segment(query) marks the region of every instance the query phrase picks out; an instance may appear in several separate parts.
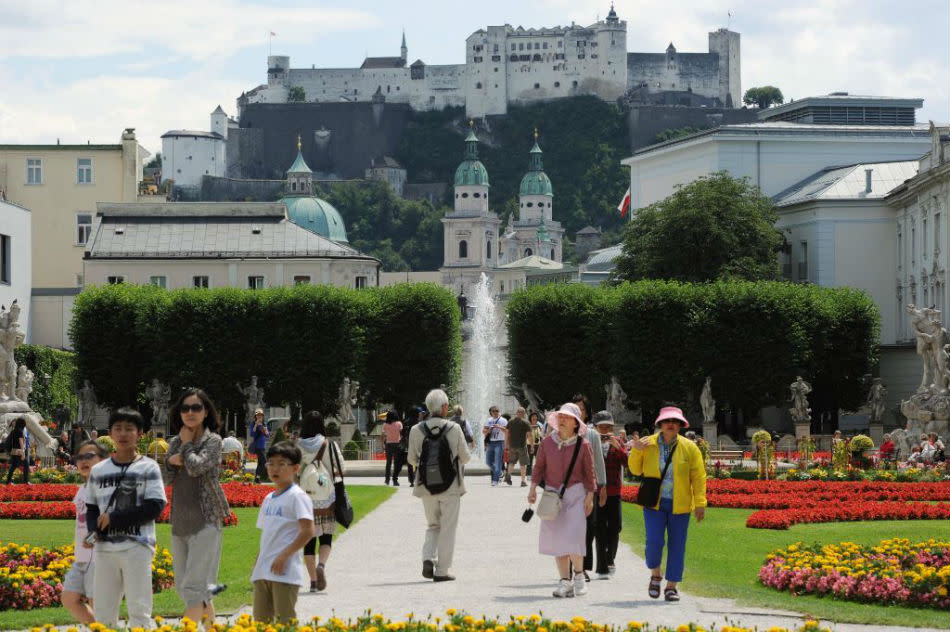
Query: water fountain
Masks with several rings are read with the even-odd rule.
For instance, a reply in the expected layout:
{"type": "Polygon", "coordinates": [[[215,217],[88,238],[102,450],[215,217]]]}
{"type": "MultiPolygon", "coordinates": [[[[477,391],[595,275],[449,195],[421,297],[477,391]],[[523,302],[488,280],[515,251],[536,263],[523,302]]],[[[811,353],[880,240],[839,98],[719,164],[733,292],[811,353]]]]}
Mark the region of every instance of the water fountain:
{"type": "Polygon", "coordinates": [[[496,311],[496,302],[492,294],[492,281],[483,273],[479,281],[473,288],[473,293],[469,303],[474,313],[471,322],[470,348],[462,372],[463,392],[462,397],[465,413],[471,424],[476,437],[476,445],[479,455],[484,455],[482,426],[491,405],[502,405],[506,390],[507,362],[501,344],[504,329],[503,316],[496,311]]]}

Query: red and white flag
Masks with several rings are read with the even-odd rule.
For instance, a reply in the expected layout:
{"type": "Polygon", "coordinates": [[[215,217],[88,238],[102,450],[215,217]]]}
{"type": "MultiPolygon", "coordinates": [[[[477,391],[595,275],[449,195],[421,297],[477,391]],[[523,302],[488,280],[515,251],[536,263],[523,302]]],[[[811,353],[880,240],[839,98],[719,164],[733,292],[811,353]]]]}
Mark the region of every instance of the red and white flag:
{"type": "Polygon", "coordinates": [[[622,218],[625,218],[630,208],[631,198],[631,193],[629,188],[628,188],[620,204],[618,205],[617,210],[619,211],[622,218]]]}

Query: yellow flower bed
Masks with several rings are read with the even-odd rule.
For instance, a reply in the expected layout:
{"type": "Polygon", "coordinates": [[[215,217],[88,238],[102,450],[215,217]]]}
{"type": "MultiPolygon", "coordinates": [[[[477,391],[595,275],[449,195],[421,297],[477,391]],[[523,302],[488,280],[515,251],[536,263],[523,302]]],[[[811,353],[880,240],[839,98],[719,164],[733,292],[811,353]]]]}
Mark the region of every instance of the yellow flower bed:
{"type": "MultiPolygon", "coordinates": [[[[405,620],[396,621],[370,612],[354,620],[345,621],[335,617],[327,619],[316,617],[310,621],[285,624],[257,622],[249,615],[242,615],[232,624],[217,623],[206,629],[218,632],[830,632],[829,628],[820,626],[818,622],[811,620],[793,628],[774,626],[765,631],[729,625],[704,627],[691,623],[685,623],[674,627],[652,625],[646,622],[631,621],[625,626],[605,625],[577,616],[568,621],[547,619],[537,614],[527,615],[511,615],[507,621],[476,617],[448,608],[445,617],[431,616],[418,620],[412,612],[405,615],[405,620]]],[[[165,623],[161,617],[156,617],[156,629],[160,632],[197,632],[197,625],[187,618],[174,625],[165,623]]],[[[94,622],[89,628],[94,632],[118,632],[94,622]]],[[[33,628],[30,632],[50,632],[53,626],[48,624],[42,627],[33,628]]],[[[69,628],[66,632],[80,632],[75,628],[69,628]]],[[[131,632],[145,632],[134,627],[131,632]]]]}

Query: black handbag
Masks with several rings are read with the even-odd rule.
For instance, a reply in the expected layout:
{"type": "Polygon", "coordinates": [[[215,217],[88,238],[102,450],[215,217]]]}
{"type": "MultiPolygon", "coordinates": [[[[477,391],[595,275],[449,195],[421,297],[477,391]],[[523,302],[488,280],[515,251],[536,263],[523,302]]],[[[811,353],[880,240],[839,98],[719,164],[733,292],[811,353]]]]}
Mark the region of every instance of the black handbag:
{"type": "Polygon", "coordinates": [[[331,476],[335,458],[338,472],[340,477],[339,482],[334,475],[334,489],[335,493],[334,510],[334,516],[338,524],[347,529],[352,523],[354,518],[354,511],[351,503],[345,488],[342,464],[339,459],[335,446],[330,450],[331,472],[331,476]]]}
{"type": "Polygon", "coordinates": [[[639,486],[637,497],[635,503],[644,507],[654,508],[659,501],[662,481],[665,477],[668,469],[672,462],[677,444],[675,444],[670,452],[661,476],[659,478],[643,476],[639,486]]]}

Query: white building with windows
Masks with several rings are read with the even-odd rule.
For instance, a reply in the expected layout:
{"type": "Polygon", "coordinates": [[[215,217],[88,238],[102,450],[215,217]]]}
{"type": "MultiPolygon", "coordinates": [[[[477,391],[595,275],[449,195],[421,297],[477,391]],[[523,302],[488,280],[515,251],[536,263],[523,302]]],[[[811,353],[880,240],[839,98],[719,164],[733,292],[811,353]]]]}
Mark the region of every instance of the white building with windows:
{"type": "Polygon", "coordinates": [[[360,253],[344,243],[336,242],[290,221],[284,203],[211,202],[179,203],[102,203],[98,205],[95,225],[84,260],[84,274],[88,285],[124,283],[153,284],[170,289],[200,287],[208,288],[229,287],[257,289],[305,284],[326,284],[357,289],[378,285],[381,264],[377,259],[360,253]]]}
{"type": "Polygon", "coordinates": [[[223,177],[227,172],[226,155],[226,144],[228,132],[228,117],[220,105],[210,114],[211,124],[211,131],[181,130],[171,130],[162,135],[162,176],[164,180],[174,180],[175,186],[197,191],[200,187],[204,175],[223,177]]]}
{"type": "Polygon", "coordinates": [[[30,210],[0,199],[0,304],[8,308],[15,299],[21,309],[20,322],[26,333],[26,343],[32,342],[29,329],[30,317],[30,300],[32,284],[31,229],[31,215],[30,210]]]}
{"type": "Polygon", "coordinates": [[[137,142],[134,129],[125,129],[118,144],[68,144],[0,145],[0,198],[30,210],[32,239],[31,253],[32,281],[30,318],[27,322],[33,343],[62,348],[70,348],[67,331],[74,299],[83,286],[83,256],[92,227],[97,203],[107,200],[133,202],[138,199],[144,159],[150,154],[137,142]]]}

